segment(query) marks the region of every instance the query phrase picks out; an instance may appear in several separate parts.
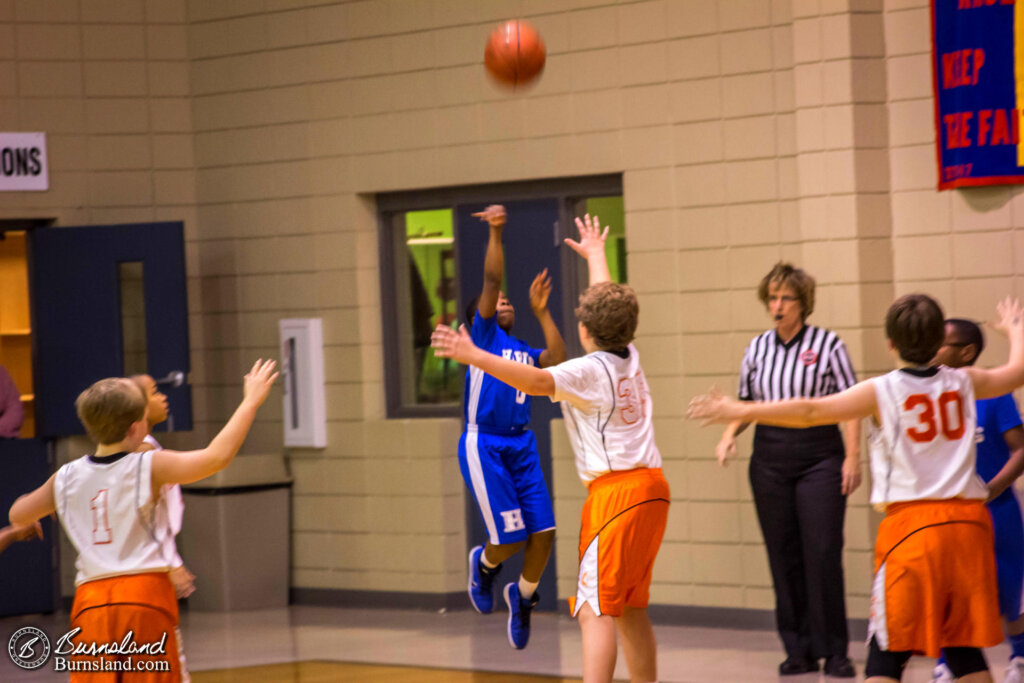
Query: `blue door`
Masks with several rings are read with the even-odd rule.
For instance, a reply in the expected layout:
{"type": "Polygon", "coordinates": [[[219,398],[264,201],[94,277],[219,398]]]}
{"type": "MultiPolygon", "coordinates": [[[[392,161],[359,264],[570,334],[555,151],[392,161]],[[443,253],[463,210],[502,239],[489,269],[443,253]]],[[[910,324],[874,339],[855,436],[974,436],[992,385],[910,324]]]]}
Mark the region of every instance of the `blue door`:
{"type": "MultiPolygon", "coordinates": [[[[561,235],[558,224],[559,204],[555,198],[538,200],[505,202],[508,218],[503,234],[507,294],[516,311],[513,335],[536,348],[546,347],[542,331],[529,305],[529,288],[536,274],[547,267],[552,280],[552,291],[547,305],[563,337],[575,335],[574,328],[568,331],[562,319],[562,300],[563,286],[560,258],[561,235]]],[[[484,256],[489,235],[488,226],[471,215],[483,209],[483,205],[464,205],[456,208],[456,240],[459,280],[460,318],[466,306],[482,289],[484,256]]],[[[546,397],[534,397],[531,402],[531,429],[536,435],[542,468],[550,491],[553,487],[551,467],[550,419],[561,416],[560,408],[546,397]]],[[[557,590],[555,554],[554,549],[538,588],[541,598],[538,608],[549,611],[557,609],[557,590]]],[[[470,548],[486,541],[487,533],[474,500],[467,497],[468,543],[470,548]]],[[[522,566],[522,552],[506,562],[500,580],[501,584],[518,579],[522,566]]],[[[575,535],[579,521],[556,519],[559,534],[575,535]]]]}
{"type": "MultiPolygon", "coordinates": [[[[40,520],[44,539],[15,543],[3,553],[0,565],[0,617],[23,614],[48,613],[55,611],[59,606],[57,601],[59,582],[54,531],[57,525],[49,516],[40,520]]],[[[19,496],[33,490],[45,482],[52,472],[52,456],[49,444],[39,439],[0,439],[0,527],[8,524],[7,511],[19,496]]]]}
{"type": "Polygon", "coordinates": [[[126,375],[126,354],[138,351],[144,356],[136,367],[159,380],[168,379],[160,388],[167,394],[174,430],[189,430],[192,426],[191,394],[189,385],[172,386],[171,377],[179,371],[186,378],[190,369],[183,223],[178,222],[38,229],[29,232],[29,254],[35,348],[37,434],[46,438],[84,433],[76,415],[74,401],[82,390],[100,378],[126,375]],[[126,273],[135,273],[138,280],[130,286],[139,299],[135,321],[125,311],[124,300],[127,286],[126,273]],[[132,349],[126,347],[126,324],[138,328],[132,349]]]}

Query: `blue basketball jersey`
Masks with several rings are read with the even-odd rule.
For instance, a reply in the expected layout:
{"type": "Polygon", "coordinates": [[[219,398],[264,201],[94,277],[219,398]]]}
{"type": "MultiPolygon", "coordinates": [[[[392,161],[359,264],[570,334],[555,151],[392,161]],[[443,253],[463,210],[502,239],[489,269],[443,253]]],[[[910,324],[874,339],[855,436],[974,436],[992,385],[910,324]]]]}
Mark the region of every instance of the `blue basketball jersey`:
{"type": "MultiPolygon", "coordinates": [[[[496,432],[519,432],[528,425],[530,418],[530,396],[486,374],[478,368],[470,366],[466,375],[464,410],[467,425],[478,425],[496,432]]],[[[478,310],[469,334],[476,345],[492,354],[533,366],[539,366],[539,358],[542,352],[509,335],[497,325],[497,314],[484,320],[478,310]]]]}
{"type": "Polygon", "coordinates": [[[1005,465],[1011,454],[1003,436],[1004,432],[1021,425],[1022,421],[1012,394],[977,401],[976,468],[982,479],[987,482],[994,478],[1005,465]]]}

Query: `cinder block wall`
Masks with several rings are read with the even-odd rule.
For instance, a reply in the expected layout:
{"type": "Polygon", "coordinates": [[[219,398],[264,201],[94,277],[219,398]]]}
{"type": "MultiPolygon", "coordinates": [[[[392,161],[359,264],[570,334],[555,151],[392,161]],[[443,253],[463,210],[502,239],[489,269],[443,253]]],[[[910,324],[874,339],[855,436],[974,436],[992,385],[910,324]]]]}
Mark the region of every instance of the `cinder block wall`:
{"type": "MultiPolygon", "coordinates": [[[[0,0],[0,129],[48,132],[52,191],[0,196],[0,218],[53,217],[62,225],[177,219],[186,220],[197,431],[170,442],[185,448],[207,439],[235,406],[238,379],[253,357],[276,354],[278,318],[316,316],[324,319],[329,448],[287,452],[293,476],[293,587],[448,593],[464,587],[463,489],[455,458],[458,420],[385,420],[375,194],[379,192],[599,173],[623,173],[629,270],[643,307],[638,341],[654,396],[657,432],[674,498],[670,522],[652,595],[659,603],[770,609],[773,593],[746,478],[747,435],[735,464],[720,470],[712,457],[718,429],[700,429],[683,419],[687,398],[715,382],[732,390],[745,343],[770,324],[753,292],[761,275],[781,257],[805,266],[820,283],[814,322],[841,332],[861,377],[889,368],[880,321],[892,296],[915,289],[937,294],[951,313],[987,318],[997,295],[1017,291],[1024,255],[1016,229],[1024,219],[1018,188],[935,192],[928,0],[359,0],[0,0]],[[480,62],[484,39],[494,23],[517,15],[533,21],[548,44],[548,66],[537,86],[511,95],[488,82],[480,62]]],[[[583,497],[567,446],[556,427],[555,478],[560,593],[571,592],[579,508],[583,497]]],[[[864,485],[851,499],[846,528],[847,587],[851,616],[867,616],[873,527],[864,485]]],[[[274,395],[254,431],[246,452],[282,451],[280,395],[274,395]]]]}

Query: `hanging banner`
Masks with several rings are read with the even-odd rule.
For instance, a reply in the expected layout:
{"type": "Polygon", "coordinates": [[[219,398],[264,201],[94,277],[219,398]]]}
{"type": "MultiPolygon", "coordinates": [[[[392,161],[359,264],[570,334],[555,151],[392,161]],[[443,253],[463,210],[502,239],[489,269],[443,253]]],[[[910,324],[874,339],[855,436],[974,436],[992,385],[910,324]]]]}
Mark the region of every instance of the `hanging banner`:
{"type": "Polygon", "coordinates": [[[1019,5],[1013,0],[932,0],[933,42],[933,62],[939,189],[985,185],[1024,183],[1024,153],[1020,140],[1020,114],[1024,100],[1024,17],[1024,0],[1019,5]]]}
{"type": "Polygon", "coordinates": [[[0,191],[48,191],[48,170],[45,133],[8,133],[0,132],[0,191]]]}

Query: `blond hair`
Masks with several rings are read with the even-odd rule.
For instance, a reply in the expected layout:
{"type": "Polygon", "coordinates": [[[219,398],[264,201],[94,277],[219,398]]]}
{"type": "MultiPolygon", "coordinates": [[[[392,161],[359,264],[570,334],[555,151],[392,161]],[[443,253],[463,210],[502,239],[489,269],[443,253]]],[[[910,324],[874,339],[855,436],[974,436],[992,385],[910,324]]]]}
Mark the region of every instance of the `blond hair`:
{"type": "Polygon", "coordinates": [[[140,387],[133,381],[123,378],[106,378],[96,382],[79,395],[75,403],[78,416],[90,437],[100,445],[114,444],[124,440],[132,424],[144,418],[148,401],[140,387]]]}
{"type": "Polygon", "coordinates": [[[635,337],[635,333],[638,322],[638,302],[634,290],[627,285],[610,282],[601,282],[591,286],[580,295],[579,304],[575,311],[577,318],[584,326],[598,348],[605,350],[615,350],[624,349],[635,337]]]}

